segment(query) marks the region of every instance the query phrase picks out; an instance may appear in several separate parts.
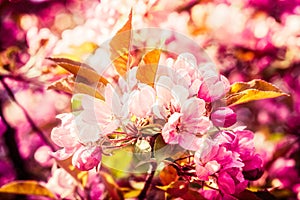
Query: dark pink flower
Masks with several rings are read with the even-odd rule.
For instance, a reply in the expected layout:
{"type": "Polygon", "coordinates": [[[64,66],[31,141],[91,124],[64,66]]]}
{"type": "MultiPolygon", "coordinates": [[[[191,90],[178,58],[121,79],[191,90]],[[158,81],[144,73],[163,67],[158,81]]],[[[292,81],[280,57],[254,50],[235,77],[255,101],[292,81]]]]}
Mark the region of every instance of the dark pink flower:
{"type": "Polygon", "coordinates": [[[236,114],[231,108],[225,107],[218,107],[211,115],[211,119],[213,123],[215,126],[224,127],[226,128],[231,126],[236,123],[236,114]]]}
{"type": "Polygon", "coordinates": [[[86,171],[90,170],[99,165],[101,161],[102,155],[101,149],[99,147],[95,146],[92,147],[82,146],[75,152],[72,158],[72,164],[81,170],[86,171]]]}

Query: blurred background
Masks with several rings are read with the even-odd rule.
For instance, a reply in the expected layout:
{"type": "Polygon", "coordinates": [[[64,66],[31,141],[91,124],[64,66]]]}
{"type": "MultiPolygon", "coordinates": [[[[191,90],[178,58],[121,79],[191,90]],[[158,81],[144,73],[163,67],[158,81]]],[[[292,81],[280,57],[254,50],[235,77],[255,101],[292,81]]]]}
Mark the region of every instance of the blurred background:
{"type": "Polygon", "coordinates": [[[131,7],[133,11],[133,28],[157,27],[174,30],[194,40],[209,56],[216,64],[221,74],[225,75],[231,83],[238,81],[249,81],[253,79],[262,79],[272,83],[291,96],[248,103],[242,106],[235,107],[240,125],[245,125],[255,133],[255,144],[257,151],[263,156],[265,172],[260,179],[252,183],[252,188],[267,189],[278,199],[300,199],[300,41],[300,0],[181,0],[177,1],[165,0],[84,0],[0,0],[0,116],[0,186],[14,180],[36,180],[47,183],[53,171],[53,161],[47,152],[59,149],[50,140],[50,131],[60,123],[55,117],[57,114],[70,111],[70,94],[47,89],[51,83],[67,75],[66,71],[56,66],[45,58],[52,56],[64,57],[83,62],[106,40],[113,36],[127,17],[131,7]]]}

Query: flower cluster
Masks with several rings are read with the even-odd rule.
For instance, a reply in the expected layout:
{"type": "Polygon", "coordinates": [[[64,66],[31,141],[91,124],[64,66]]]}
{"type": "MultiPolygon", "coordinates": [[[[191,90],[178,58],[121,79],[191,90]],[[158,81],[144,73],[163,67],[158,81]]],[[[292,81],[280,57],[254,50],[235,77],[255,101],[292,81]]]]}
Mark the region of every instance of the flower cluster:
{"type": "Polygon", "coordinates": [[[0,0],[1,19],[0,42],[0,90],[3,94],[0,98],[0,198],[7,198],[5,193],[38,196],[63,199],[164,199],[273,199],[272,195],[281,199],[300,199],[299,152],[300,87],[299,70],[299,28],[300,23],[299,0],[246,0],[189,1],[151,0],[127,0],[49,1],[45,0],[11,1],[0,0]]]}
{"type": "Polygon", "coordinates": [[[131,68],[125,77],[120,77],[117,82],[107,84],[104,89],[104,99],[100,99],[84,94],[76,94],[73,98],[78,100],[81,104],[81,109],[73,113],[66,113],[58,116],[62,121],[61,125],[52,130],[51,138],[57,145],[64,148],[52,154],[59,159],[66,159],[72,156],[72,164],[81,170],[91,170],[100,166],[101,162],[101,155],[111,147],[120,148],[124,145],[136,144],[139,139],[160,134],[167,145],[178,145],[185,150],[195,151],[195,167],[197,179],[201,181],[212,181],[217,185],[215,189],[220,189],[220,195],[226,194],[231,195],[241,192],[247,185],[247,180],[253,180],[259,178],[261,174],[262,161],[256,153],[253,144],[253,132],[244,130],[214,132],[214,127],[225,128],[235,125],[236,115],[234,111],[225,105],[222,99],[230,87],[226,78],[218,74],[212,63],[202,63],[198,65],[195,57],[187,52],[179,55],[176,59],[168,58],[163,65],[159,65],[153,87],[140,81],[137,77],[138,70],[137,66],[131,68]],[[113,134],[126,135],[122,140],[129,142],[117,146],[109,136],[113,134]]]}
{"type": "Polygon", "coordinates": [[[248,180],[254,180],[262,175],[262,161],[259,155],[255,153],[253,139],[254,133],[248,130],[236,130],[232,131],[220,131],[211,138],[205,140],[200,146],[201,147],[195,154],[196,172],[199,179],[207,182],[210,187],[217,187],[218,190],[213,191],[204,189],[200,191],[207,199],[215,199],[223,196],[229,198],[229,196],[238,194],[245,189],[248,183],[248,180]]]}

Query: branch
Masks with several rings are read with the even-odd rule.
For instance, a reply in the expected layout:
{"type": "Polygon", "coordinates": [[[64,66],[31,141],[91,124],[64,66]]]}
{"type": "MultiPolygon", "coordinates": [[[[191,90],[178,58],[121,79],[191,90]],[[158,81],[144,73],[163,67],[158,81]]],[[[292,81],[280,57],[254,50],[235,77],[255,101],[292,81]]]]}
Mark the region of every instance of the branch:
{"type": "Polygon", "coordinates": [[[33,120],[29,115],[25,108],[19,103],[15,97],[14,93],[12,91],[4,80],[3,77],[0,77],[0,81],[4,88],[8,94],[8,95],[11,99],[13,101],[17,104],[18,107],[20,107],[24,114],[33,131],[37,133],[51,149],[53,151],[55,151],[55,149],[51,142],[48,139],[44,134],[41,129],[37,126],[33,120]]]}
{"type": "Polygon", "coordinates": [[[6,120],[3,114],[2,109],[2,103],[0,100],[0,116],[2,120],[6,127],[6,131],[4,133],[3,137],[8,151],[8,155],[12,162],[16,173],[17,179],[25,180],[28,179],[32,179],[33,177],[33,175],[27,170],[26,165],[23,160],[18,149],[18,146],[15,137],[15,133],[16,133],[15,129],[10,126],[10,125],[6,120]]]}

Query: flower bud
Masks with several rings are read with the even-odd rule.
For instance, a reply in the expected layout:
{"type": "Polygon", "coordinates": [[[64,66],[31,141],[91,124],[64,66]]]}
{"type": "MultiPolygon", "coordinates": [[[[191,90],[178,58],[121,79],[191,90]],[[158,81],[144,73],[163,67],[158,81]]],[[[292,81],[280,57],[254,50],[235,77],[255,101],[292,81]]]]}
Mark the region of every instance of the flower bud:
{"type": "Polygon", "coordinates": [[[211,114],[211,119],[213,123],[215,126],[224,127],[229,127],[236,123],[236,113],[231,109],[227,107],[221,107],[217,109],[211,114]]]}
{"type": "Polygon", "coordinates": [[[244,171],[242,172],[245,178],[246,179],[252,181],[259,179],[263,174],[264,172],[263,168],[258,168],[248,171],[244,171]]]}
{"type": "Polygon", "coordinates": [[[74,154],[72,160],[72,164],[79,169],[83,171],[87,171],[92,169],[98,165],[101,161],[102,155],[101,149],[98,147],[91,147],[81,146],[74,154]]]}

